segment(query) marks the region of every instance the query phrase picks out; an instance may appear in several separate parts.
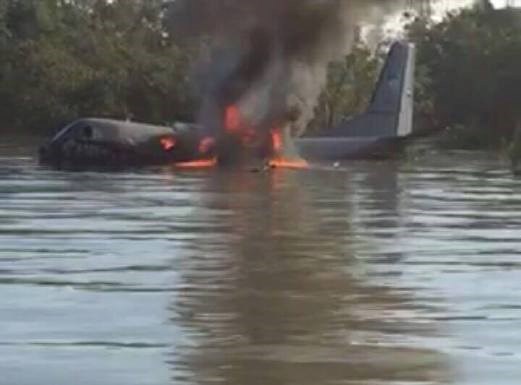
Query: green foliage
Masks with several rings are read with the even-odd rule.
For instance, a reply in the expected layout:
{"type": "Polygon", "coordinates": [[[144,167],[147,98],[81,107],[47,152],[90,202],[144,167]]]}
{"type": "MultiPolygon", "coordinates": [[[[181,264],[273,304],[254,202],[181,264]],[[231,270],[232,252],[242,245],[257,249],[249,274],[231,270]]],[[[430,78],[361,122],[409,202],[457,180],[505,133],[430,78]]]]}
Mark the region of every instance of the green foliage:
{"type": "MultiPolygon", "coordinates": [[[[0,0],[0,118],[4,127],[44,130],[51,129],[77,117],[93,115],[158,123],[193,119],[197,104],[188,79],[195,49],[205,43],[204,38],[196,42],[190,40],[177,43],[172,36],[175,32],[162,18],[168,17],[167,0],[114,0],[110,2],[103,0],[0,0]]],[[[334,125],[347,115],[360,112],[366,105],[376,77],[378,61],[365,46],[359,45],[343,60],[331,64],[328,76],[328,85],[321,97],[313,127],[320,129],[334,125]]]]}
{"type": "MultiPolygon", "coordinates": [[[[164,19],[168,14],[166,7],[170,0],[0,0],[0,118],[4,127],[47,130],[79,116],[91,115],[132,119],[156,123],[193,119],[197,104],[189,82],[189,75],[195,48],[205,44],[203,37],[200,41],[175,39],[175,30],[167,27],[164,19]]],[[[423,18],[412,21],[407,28],[407,35],[418,45],[418,61],[416,79],[416,119],[423,127],[444,129],[447,142],[453,146],[471,148],[497,144],[511,139],[515,126],[521,119],[521,13],[514,9],[496,10],[484,5],[450,14],[438,24],[423,18]]],[[[378,72],[380,58],[361,43],[347,56],[329,66],[327,86],[319,99],[315,118],[309,126],[312,131],[334,126],[345,117],[361,112],[367,106],[378,72]]]]}
{"type": "Polygon", "coordinates": [[[191,57],[189,50],[181,50],[164,30],[162,20],[164,0],[117,0],[110,2],[98,0],[0,0],[0,117],[3,126],[45,130],[79,116],[98,115],[117,118],[131,118],[148,122],[161,123],[181,118],[188,119],[193,115],[194,105],[188,80],[191,57]]]}
{"type": "Polygon", "coordinates": [[[478,6],[450,14],[440,23],[432,24],[425,20],[419,19],[412,22],[408,27],[408,35],[418,45],[417,113],[425,117],[429,125],[441,128],[450,127],[448,141],[457,147],[480,147],[497,145],[505,138],[510,138],[521,113],[521,13],[514,9],[495,10],[489,6],[478,6]]]}
{"type": "Polygon", "coordinates": [[[329,128],[336,125],[347,116],[353,115],[362,112],[367,106],[377,77],[379,61],[366,46],[359,44],[353,49],[351,53],[343,58],[343,60],[331,63],[328,70],[328,77],[327,84],[319,99],[318,105],[315,111],[315,117],[310,126],[310,130],[320,130],[329,128]]]}

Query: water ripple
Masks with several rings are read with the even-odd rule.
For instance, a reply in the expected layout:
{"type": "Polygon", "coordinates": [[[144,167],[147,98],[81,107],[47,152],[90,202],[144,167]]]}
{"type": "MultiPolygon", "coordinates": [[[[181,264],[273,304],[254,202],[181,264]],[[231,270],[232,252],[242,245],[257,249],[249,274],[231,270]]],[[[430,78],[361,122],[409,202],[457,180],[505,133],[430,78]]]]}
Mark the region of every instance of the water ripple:
{"type": "Polygon", "coordinates": [[[71,384],[75,379],[63,373],[64,364],[76,369],[88,383],[119,384],[331,384],[518,384],[510,379],[521,377],[517,359],[521,356],[519,330],[521,319],[521,181],[510,176],[498,161],[485,154],[448,153],[440,157],[426,157],[413,162],[351,162],[343,168],[318,167],[308,172],[278,171],[262,174],[228,170],[175,174],[172,170],[156,169],[111,174],[59,172],[36,166],[31,147],[0,144],[0,369],[10,385],[71,384]]]}

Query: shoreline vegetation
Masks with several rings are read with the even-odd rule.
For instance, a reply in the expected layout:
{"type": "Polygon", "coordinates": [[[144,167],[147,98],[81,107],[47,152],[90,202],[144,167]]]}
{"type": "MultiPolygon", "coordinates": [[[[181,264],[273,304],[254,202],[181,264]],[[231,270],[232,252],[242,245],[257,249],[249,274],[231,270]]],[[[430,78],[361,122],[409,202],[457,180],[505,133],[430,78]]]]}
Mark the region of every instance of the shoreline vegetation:
{"type": "MultiPolygon", "coordinates": [[[[196,119],[199,98],[193,70],[200,48],[205,46],[205,39],[189,42],[177,39],[169,25],[167,2],[160,0],[115,0],[111,2],[86,0],[0,0],[0,118],[5,126],[20,131],[48,134],[67,122],[81,116],[100,116],[162,124],[196,119]]],[[[418,52],[416,87],[416,126],[419,131],[439,133],[439,145],[459,149],[507,149],[511,157],[521,158],[521,15],[521,10],[513,8],[495,10],[486,0],[481,5],[449,13],[438,23],[426,18],[410,17],[404,31],[406,37],[417,44],[418,52]]],[[[309,127],[309,132],[333,126],[343,118],[361,112],[368,102],[383,56],[380,49],[375,54],[361,41],[345,59],[330,64],[327,84],[317,104],[315,117],[309,127]]]]}

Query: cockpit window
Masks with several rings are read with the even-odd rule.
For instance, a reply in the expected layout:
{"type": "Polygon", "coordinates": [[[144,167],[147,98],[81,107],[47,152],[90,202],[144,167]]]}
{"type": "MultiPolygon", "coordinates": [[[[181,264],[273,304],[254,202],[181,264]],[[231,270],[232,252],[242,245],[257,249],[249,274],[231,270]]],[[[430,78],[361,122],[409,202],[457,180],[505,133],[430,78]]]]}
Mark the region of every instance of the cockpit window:
{"type": "Polygon", "coordinates": [[[69,132],[68,137],[72,138],[76,140],[91,140],[94,138],[95,132],[92,126],[89,125],[84,122],[78,122],[78,123],[72,126],[68,131],[69,132]]]}
{"type": "Polygon", "coordinates": [[[92,127],[88,126],[84,126],[82,130],[82,137],[85,139],[92,139],[93,137],[93,131],[92,127]]]}

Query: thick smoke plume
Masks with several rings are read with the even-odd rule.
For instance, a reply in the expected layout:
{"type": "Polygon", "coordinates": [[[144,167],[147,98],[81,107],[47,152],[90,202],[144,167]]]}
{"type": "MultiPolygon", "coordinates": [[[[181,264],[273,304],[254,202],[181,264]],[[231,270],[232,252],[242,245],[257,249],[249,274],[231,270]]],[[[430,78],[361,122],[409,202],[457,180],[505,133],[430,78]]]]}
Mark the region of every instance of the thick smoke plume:
{"type": "Polygon", "coordinates": [[[236,105],[244,119],[259,132],[267,132],[275,126],[291,131],[291,135],[300,135],[313,117],[313,112],[319,95],[326,81],[327,66],[330,61],[347,54],[355,39],[356,27],[364,22],[379,22],[398,5],[403,4],[402,0],[175,0],[171,11],[172,24],[177,32],[187,35],[208,37],[212,49],[203,62],[200,76],[204,99],[199,122],[210,131],[217,132],[222,128],[224,111],[228,105],[236,105]]]}

